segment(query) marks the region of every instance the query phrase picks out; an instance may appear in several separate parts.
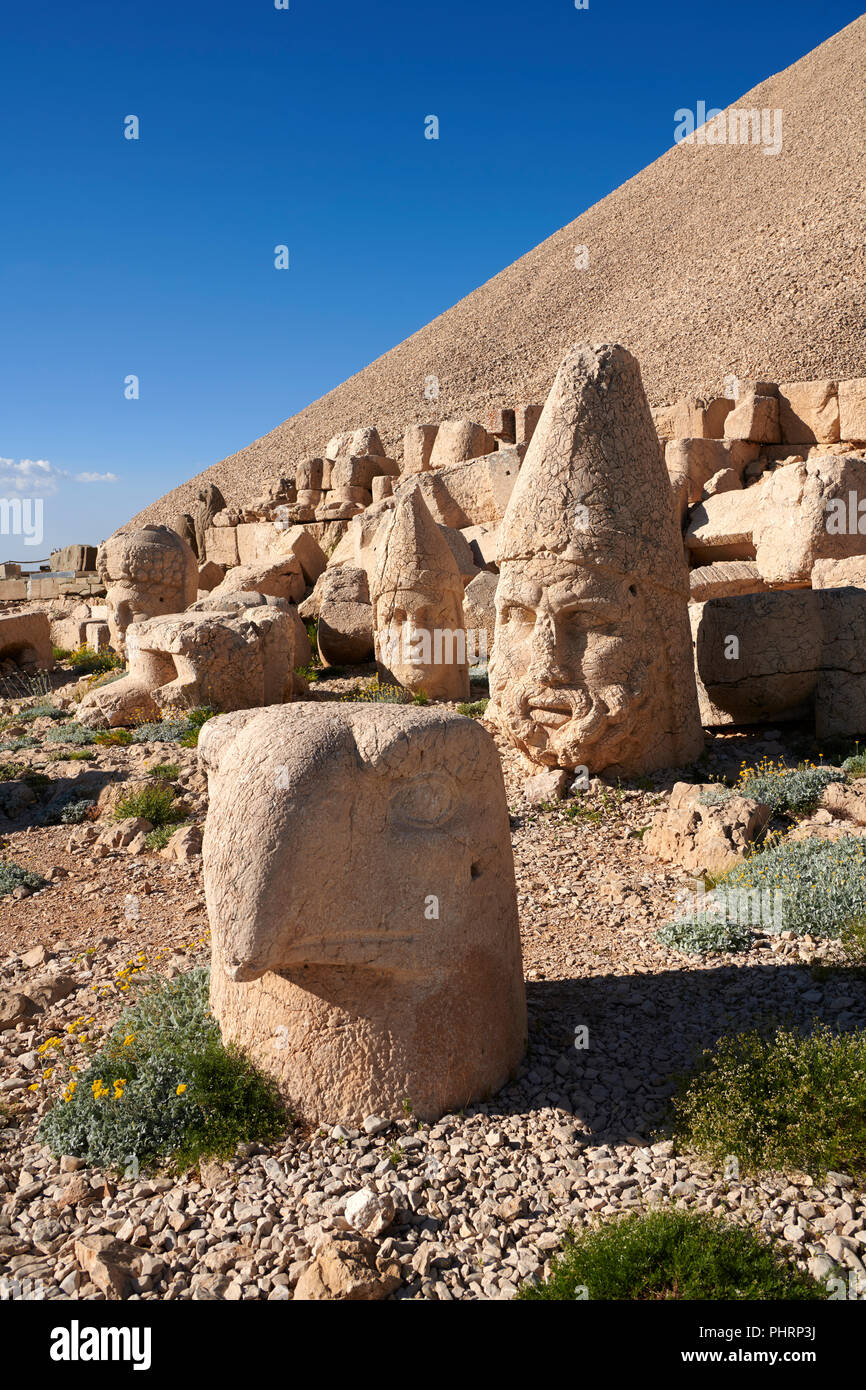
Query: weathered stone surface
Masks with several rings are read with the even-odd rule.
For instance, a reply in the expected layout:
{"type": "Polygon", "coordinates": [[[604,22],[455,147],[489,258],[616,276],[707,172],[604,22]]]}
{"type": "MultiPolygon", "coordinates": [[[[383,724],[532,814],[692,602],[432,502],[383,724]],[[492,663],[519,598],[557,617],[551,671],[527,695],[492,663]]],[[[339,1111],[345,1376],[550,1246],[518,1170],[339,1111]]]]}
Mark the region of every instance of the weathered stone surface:
{"type": "Polygon", "coordinates": [[[410,476],[395,486],[395,494],[398,498],[406,496],[411,491],[419,491],[434,520],[440,524],[458,529],[501,521],[517,479],[524,446],[504,446],[495,452],[458,465],[410,476]]]}
{"type": "Polygon", "coordinates": [[[230,566],[238,563],[239,559],[236,526],[212,526],[206,531],[205,546],[205,553],[208,560],[224,566],[230,566]]]}
{"type": "Polygon", "coordinates": [[[219,488],[212,483],[208,483],[198,492],[196,501],[190,509],[195,533],[195,544],[193,548],[197,557],[201,559],[206,558],[206,535],[216,516],[226,508],[226,502],[219,488]]]}
{"type": "Polygon", "coordinates": [[[431,698],[467,700],[470,692],[465,630],[463,623],[463,582],[448,541],[432,518],[417,488],[398,497],[377,555],[376,566],[370,582],[375,653],[382,677],[413,690],[422,690],[431,698]]]}
{"type": "Polygon", "coordinates": [[[717,790],[714,784],[698,785],[676,782],[667,807],[656,814],[642,844],[650,854],[694,874],[719,873],[733,867],[747,856],[755,840],[770,820],[770,807],[756,800],[733,795],[721,804],[703,805],[699,798],[704,791],[717,790]]]}
{"type": "Polygon", "coordinates": [[[289,552],[277,559],[273,558],[253,564],[238,565],[229,570],[220,584],[211,592],[218,597],[238,592],[251,591],[284,599],[288,602],[297,602],[303,597],[306,587],[300,564],[295,555],[289,552]]]}
{"type": "Polygon", "coordinates": [[[467,645],[471,646],[477,661],[487,662],[492,652],[495,630],[496,607],[495,603],[498,575],[486,570],[479,572],[467,585],[463,597],[463,612],[467,638],[467,645]]]}
{"type": "Polygon", "coordinates": [[[485,414],[484,426],[489,437],[497,440],[501,444],[515,444],[515,412],[513,408],[489,408],[485,414]]]}
{"type": "Polygon", "coordinates": [[[440,423],[433,446],[430,458],[430,468],[435,470],[486,455],[494,445],[482,424],[469,420],[447,420],[440,423]]]}
{"type": "Polygon", "coordinates": [[[344,1211],[345,1220],[356,1230],[369,1236],[374,1237],[382,1235],[394,1221],[395,1213],[395,1203],[390,1193],[381,1193],[370,1187],[365,1187],[352,1193],[346,1203],[344,1211]]]}
{"type": "Polygon", "coordinates": [[[117,532],[100,546],[97,557],[97,568],[107,589],[106,600],[112,647],[120,653],[125,649],[125,633],[130,624],[158,615],[183,612],[197,597],[198,564],[191,547],[169,527],[155,525],[129,532],[117,532]]]}
{"type": "Polygon", "coordinates": [[[323,460],[319,458],[310,458],[304,460],[297,465],[296,474],[296,485],[299,502],[302,492],[308,491],[321,492],[323,484],[323,460]]]}
{"type": "Polygon", "coordinates": [[[779,383],[779,416],[782,443],[802,444],[829,443],[840,440],[838,397],[836,383],[828,380],[814,380],[805,382],[779,383]]]}
{"type": "Polygon", "coordinates": [[[404,432],[403,451],[403,460],[401,470],[401,476],[427,471],[430,467],[430,460],[438,429],[438,424],[410,424],[404,432]]]}
{"type": "Polygon", "coordinates": [[[373,658],[373,614],[366,571],[358,567],[345,565],[327,569],[322,577],[319,599],[318,626],[317,632],[319,656],[326,665],[340,666],[361,664],[373,658]]]}
{"type": "Polygon", "coordinates": [[[111,1300],[125,1299],[135,1288],[134,1280],[144,1252],[138,1247],[107,1234],[82,1235],[75,1240],[74,1247],[75,1258],[94,1284],[111,1300]]]}
{"type": "Polygon", "coordinates": [[[307,585],[314,585],[327,566],[328,560],[321,546],[314,536],[304,526],[294,526],[287,530],[279,544],[280,552],[291,553],[297,559],[307,585]]]}
{"type": "Polygon", "coordinates": [[[866,442],[866,377],[839,382],[838,388],[840,440],[866,442]]]}
{"type": "Polygon", "coordinates": [[[225,568],[212,561],[207,561],[199,566],[197,584],[198,591],[211,592],[221,583],[225,576],[225,568]]]}
{"type": "Polygon", "coordinates": [[[325,453],[326,460],[334,462],[357,455],[384,457],[385,451],[377,430],[374,426],[363,426],[354,430],[346,431],[335,436],[328,443],[325,453]]]}
{"type": "Polygon", "coordinates": [[[70,571],[74,573],[92,571],[96,570],[96,561],[97,547],[88,545],[68,545],[50,553],[49,566],[52,571],[70,571]]]}
{"type": "MultiPolygon", "coordinates": [[[[746,561],[755,559],[755,548],[752,536],[760,495],[756,489],[722,493],[700,502],[692,511],[684,536],[685,544],[693,563],[699,566],[714,564],[719,561],[746,561]]],[[[763,480],[759,487],[766,486],[763,480]]]]}
{"type": "Polygon", "coordinates": [[[531,761],[548,766],[612,769],[624,776],[693,760],[702,746],[688,632],[688,580],[669,485],[635,359],[617,344],[571,348],[561,365],[519,475],[500,531],[496,634],[490,669],[491,702],[486,713],[531,761]]]}
{"type": "Polygon", "coordinates": [[[498,546],[500,523],[489,522],[476,526],[462,528],[462,533],[472,551],[475,562],[478,568],[498,572],[498,546]]]}
{"type": "Polygon", "coordinates": [[[763,592],[767,587],[754,561],[721,561],[691,570],[689,576],[691,602],[698,602],[745,593],[763,592]]]}
{"type": "Polygon", "coordinates": [[[562,799],[565,795],[569,781],[569,773],[564,769],[549,768],[536,773],[525,781],[523,787],[524,794],[528,802],[532,805],[543,805],[552,801],[562,799]]]}
{"type": "Polygon", "coordinates": [[[698,687],[703,720],[707,725],[792,720],[813,715],[817,737],[857,737],[866,729],[866,589],[852,588],[774,591],[713,600],[691,606],[698,687]]]}
{"type": "Polygon", "coordinates": [[[753,392],[745,392],[738,399],[733,410],[727,416],[724,423],[724,437],[729,440],[746,440],[770,444],[781,442],[779,419],[779,401],[777,396],[757,394],[753,392]]]}
{"type": "Polygon", "coordinates": [[[866,587],[866,553],[837,560],[817,560],[812,567],[811,576],[811,588],[818,589],[843,588],[849,586],[866,587]]]}
{"type": "Polygon", "coordinates": [[[375,503],[393,495],[393,478],[389,475],[380,475],[372,478],[371,489],[372,502],[375,503]]]}
{"type": "Polygon", "coordinates": [[[384,1299],[401,1285],[398,1263],[377,1259],[377,1248],[373,1240],[357,1237],[338,1237],[329,1235],[320,1245],[314,1258],[298,1279],[293,1296],[294,1301],[375,1301],[384,1299]]]}
{"type": "Polygon", "coordinates": [[[820,559],[842,559],[866,553],[866,461],[852,455],[818,454],[801,463],[781,467],[766,475],[760,483],[759,506],[755,508],[752,532],[758,568],[766,581],[772,584],[808,584],[814,563],[820,559]]]}
{"type": "Polygon", "coordinates": [[[212,1004],[225,1038],[242,1044],[263,1068],[278,1079],[298,1113],[332,1123],[359,1124],[367,1115],[400,1116],[406,1098],[419,1119],[433,1119],[496,1091],[518,1065],[525,1045],[525,1005],[507,805],[495,743],[478,723],[449,710],[378,704],[305,703],[209,720],[199,739],[200,760],[209,777],[209,808],[204,841],[205,890],[212,935],[212,1004]]]}
{"type": "Polygon", "coordinates": [[[721,472],[733,471],[740,480],[746,465],[759,456],[760,446],[747,441],[704,438],[677,438],[667,444],[665,450],[665,464],[675,491],[684,482],[688,503],[692,505],[700,501],[710,480],[721,472]]]}
{"type": "Polygon", "coordinates": [[[34,610],[0,615],[0,663],[10,663],[24,671],[51,670],[54,664],[49,615],[44,611],[34,610]]]}
{"type": "Polygon", "coordinates": [[[115,683],[89,691],[79,704],[78,719],[87,726],[100,727],[123,725],[135,718],[155,719],[163,708],[181,710],[207,705],[222,711],[282,703],[304,687],[294,678],[296,626],[284,607],[265,603],[244,605],[245,594],[211,595],[202,602],[202,608],[137,623],[127,629],[128,674],[115,683]]]}
{"type": "Polygon", "coordinates": [[[515,443],[528,445],[530,441],[543,409],[542,404],[532,403],[515,406],[515,443]]]}

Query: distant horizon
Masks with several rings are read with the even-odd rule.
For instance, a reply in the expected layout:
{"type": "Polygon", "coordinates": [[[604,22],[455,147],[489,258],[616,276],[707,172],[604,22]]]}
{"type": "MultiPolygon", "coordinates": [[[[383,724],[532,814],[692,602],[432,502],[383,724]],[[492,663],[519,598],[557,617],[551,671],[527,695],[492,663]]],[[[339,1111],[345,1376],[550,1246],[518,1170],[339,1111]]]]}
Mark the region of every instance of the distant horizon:
{"type": "Polygon", "coordinates": [[[411,13],[391,0],[364,12],[342,0],[318,8],[293,0],[288,9],[191,0],[182,10],[154,0],[130,18],[99,0],[73,9],[54,3],[8,16],[5,51],[7,217],[2,231],[5,349],[0,376],[0,559],[32,564],[67,544],[96,544],[161,495],[259,438],[400,343],[665,153],[674,143],[675,115],[687,100],[721,109],[852,22],[860,10],[840,0],[725,6],[725,34],[749,40],[720,43],[716,11],[682,14],[680,7],[563,0],[531,12],[513,0],[444,1],[434,12],[411,13]]]}

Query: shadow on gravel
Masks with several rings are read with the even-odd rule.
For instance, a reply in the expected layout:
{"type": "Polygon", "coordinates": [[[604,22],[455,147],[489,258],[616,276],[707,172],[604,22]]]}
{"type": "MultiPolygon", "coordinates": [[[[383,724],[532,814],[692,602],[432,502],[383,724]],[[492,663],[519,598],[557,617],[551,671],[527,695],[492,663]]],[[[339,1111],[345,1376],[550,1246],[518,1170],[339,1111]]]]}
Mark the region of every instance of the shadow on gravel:
{"type": "Polygon", "coordinates": [[[676,1074],[690,1067],[721,1035],[782,1023],[807,1029],[816,1020],[848,1032],[866,1027],[866,982],[861,971],[841,968],[817,979],[808,966],[760,964],[750,967],[724,965],[642,976],[602,976],[527,984],[529,1047],[521,1077],[498,1093],[488,1106],[489,1113],[515,1115],[550,1106],[565,1109],[600,1144],[652,1140],[654,1130],[662,1124],[676,1074]],[[575,1049],[575,1029],[587,1028],[586,1048],[575,1049]]]}

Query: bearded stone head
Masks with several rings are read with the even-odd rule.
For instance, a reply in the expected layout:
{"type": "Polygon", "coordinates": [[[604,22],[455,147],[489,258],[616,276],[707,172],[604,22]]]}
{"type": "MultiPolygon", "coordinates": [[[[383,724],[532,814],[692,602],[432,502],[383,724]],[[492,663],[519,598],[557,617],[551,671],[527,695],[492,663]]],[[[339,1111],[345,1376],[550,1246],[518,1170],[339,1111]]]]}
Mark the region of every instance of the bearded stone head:
{"type": "Polygon", "coordinates": [[[488,715],[534,764],[631,774],[692,760],[702,745],[687,615],[688,585],[681,537],[676,523],[671,491],[635,359],[618,345],[573,348],[562,363],[526,455],[502,524],[488,715]]]}

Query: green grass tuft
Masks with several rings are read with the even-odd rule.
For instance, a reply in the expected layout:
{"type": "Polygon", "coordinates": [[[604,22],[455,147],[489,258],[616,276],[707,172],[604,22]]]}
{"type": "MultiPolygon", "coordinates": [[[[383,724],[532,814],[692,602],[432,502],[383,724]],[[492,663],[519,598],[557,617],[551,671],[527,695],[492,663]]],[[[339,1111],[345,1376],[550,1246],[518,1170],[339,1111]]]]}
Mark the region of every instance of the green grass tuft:
{"type": "Polygon", "coordinates": [[[183,808],[177,803],[173,789],[168,785],[157,783],[131,793],[118,802],[115,811],[115,819],[143,818],[150,821],[154,828],[176,824],[184,815],[183,808]]]}

